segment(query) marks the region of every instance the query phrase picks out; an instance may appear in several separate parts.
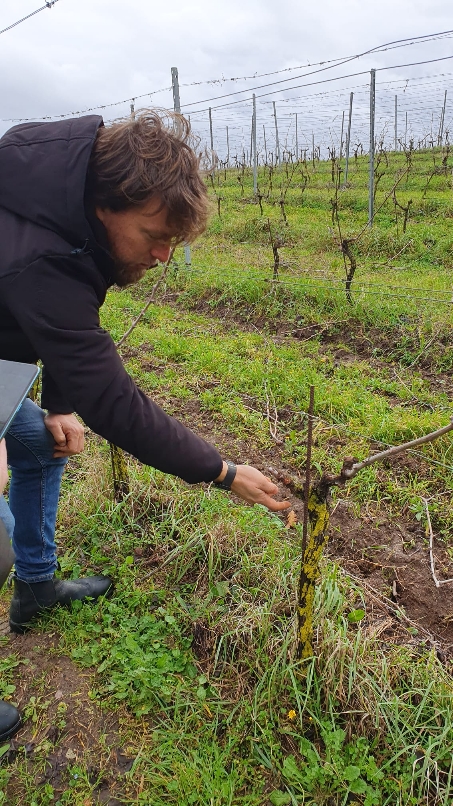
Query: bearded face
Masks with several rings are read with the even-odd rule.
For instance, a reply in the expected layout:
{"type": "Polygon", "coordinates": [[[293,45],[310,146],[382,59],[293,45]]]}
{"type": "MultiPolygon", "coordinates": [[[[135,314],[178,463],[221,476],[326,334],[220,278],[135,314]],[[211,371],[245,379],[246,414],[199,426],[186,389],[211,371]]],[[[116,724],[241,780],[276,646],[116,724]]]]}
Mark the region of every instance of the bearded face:
{"type": "Polygon", "coordinates": [[[127,286],[140,280],[149,268],[154,268],[160,262],[166,263],[169,257],[174,237],[174,233],[168,223],[168,211],[158,197],[154,197],[146,203],[137,207],[132,207],[122,211],[113,211],[109,209],[96,208],[96,214],[106,229],[109,245],[109,249],[115,265],[115,281],[121,287],[127,286]]]}

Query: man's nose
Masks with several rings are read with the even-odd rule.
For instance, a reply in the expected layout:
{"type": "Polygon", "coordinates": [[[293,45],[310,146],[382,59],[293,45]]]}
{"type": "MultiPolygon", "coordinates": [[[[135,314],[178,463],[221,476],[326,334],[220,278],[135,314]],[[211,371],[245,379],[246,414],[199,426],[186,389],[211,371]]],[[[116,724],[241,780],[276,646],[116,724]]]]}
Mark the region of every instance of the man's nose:
{"type": "Polygon", "coordinates": [[[169,244],[162,244],[160,245],[156,245],[152,247],[151,252],[151,256],[157,260],[163,263],[167,262],[170,255],[171,247],[169,244]]]}

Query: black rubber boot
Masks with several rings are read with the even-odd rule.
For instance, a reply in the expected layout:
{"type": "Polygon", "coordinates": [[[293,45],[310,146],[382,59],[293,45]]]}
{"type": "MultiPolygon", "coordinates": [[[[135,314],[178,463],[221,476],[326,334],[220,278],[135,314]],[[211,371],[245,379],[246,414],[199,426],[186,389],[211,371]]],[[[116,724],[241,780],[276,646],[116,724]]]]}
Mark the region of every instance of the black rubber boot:
{"type": "Polygon", "coordinates": [[[14,576],[14,593],[10,607],[10,630],[16,633],[23,633],[30,627],[30,623],[35,616],[58,605],[69,605],[72,601],[90,599],[94,600],[103,595],[110,595],[113,591],[113,585],[110,578],[102,575],[66,581],[54,579],[48,581],[33,583],[28,583],[14,576]]]}
{"type": "Polygon", "coordinates": [[[0,742],[8,739],[14,735],[19,729],[21,725],[21,718],[18,710],[12,705],[4,701],[0,700],[0,742]]]}

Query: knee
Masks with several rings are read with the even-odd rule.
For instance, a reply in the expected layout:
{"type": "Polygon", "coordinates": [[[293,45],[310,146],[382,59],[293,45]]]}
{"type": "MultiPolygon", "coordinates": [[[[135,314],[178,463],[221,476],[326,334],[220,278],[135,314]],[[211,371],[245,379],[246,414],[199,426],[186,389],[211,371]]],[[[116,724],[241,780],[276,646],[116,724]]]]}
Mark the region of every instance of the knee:
{"type": "Polygon", "coordinates": [[[23,404],[10,427],[6,437],[8,461],[12,468],[37,466],[35,468],[50,466],[65,466],[67,458],[54,458],[55,443],[51,433],[46,427],[44,418],[46,413],[28,398],[23,404]]]}

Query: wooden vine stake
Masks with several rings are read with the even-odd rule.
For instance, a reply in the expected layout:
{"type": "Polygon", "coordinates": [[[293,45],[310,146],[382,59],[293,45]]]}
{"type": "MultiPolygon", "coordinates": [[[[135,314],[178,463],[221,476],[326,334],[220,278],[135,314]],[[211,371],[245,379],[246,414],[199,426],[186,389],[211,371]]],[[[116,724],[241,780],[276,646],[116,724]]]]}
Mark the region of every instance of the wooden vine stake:
{"type": "Polygon", "coordinates": [[[312,641],[313,625],[314,599],[320,561],[327,539],[327,527],[329,519],[329,513],[327,501],[328,490],[325,495],[316,488],[311,489],[311,463],[314,399],[314,387],[311,385],[308,415],[307,446],[306,466],[304,492],[304,508],[302,542],[302,558],[298,589],[298,639],[297,658],[303,660],[313,655],[312,641]]]}
{"type": "Polygon", "coordinates": [[[130,493],[129,477],[127,465],[123,451],[117,446],[112,443],[109,443],[111,459],[114,494],[114,499],[118,502],[122,501],[130,493]]]}
{"type": "Polygon", "coordinates": [[[340,473],[336,475],[324,473],[317,485],[310,486],[310,473],[314,400],[314,388],[311,386],[308,416],[307,457],[304,493],[304,509],[301,569],[298,588],[297,610],[298,614],[298,635],[297,658],[303,660],[313,656],[313,625],[314,601],[317,581],[319,577],[319,567],[323,552],[328,540],[327,529],[330,515],[329,506],[329,494],[331,486],[343,486],[361,470],[378,461],[389,459],[405,451],[435,440],[453,429],[453,418],[448,425],[426,435],[411,441],[375,454],[360,462],[352,457],[345,458],[340,473]]]}
{"type": "Polygon", "coordinates": [[[28,394],[29,399],[38,404],[39,393],[40,395],[41,377],[41,372],[34,382],[28,394]]]}
{"type": "MultiPolygon", "coordinates": [[[[113,481],[114,493],[114,497],[117,502],[121,501],[129,494],[130,490],[129,477],[127,463],[123,451],[117,446],[109,442],[110,449],[113,481]]],[[[127,330],[116,344],[117,349],[121,347],[140,321],[148,309],[160,284],[163,282],[174,253],[174,246],[170,252],[168,259],[161,274],[153,286],[150,294],[144,306],[127,330]]]]}

